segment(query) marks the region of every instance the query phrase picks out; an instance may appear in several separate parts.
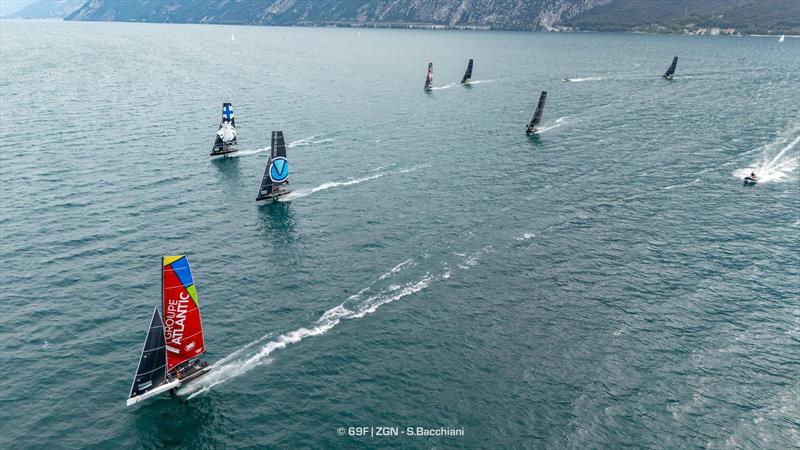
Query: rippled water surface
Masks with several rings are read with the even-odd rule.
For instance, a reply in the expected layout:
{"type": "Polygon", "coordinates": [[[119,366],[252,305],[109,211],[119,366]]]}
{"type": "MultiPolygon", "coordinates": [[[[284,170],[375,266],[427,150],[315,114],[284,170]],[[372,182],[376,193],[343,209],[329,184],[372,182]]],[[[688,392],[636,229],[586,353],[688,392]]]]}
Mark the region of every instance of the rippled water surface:
{"type": "Polygon", "coordinates": [[[636,447],[789,448],[800,443],[800,192],[798,180],[800,145],[800,39],[691,37],[646,35],[452,32],[3,21],[0,25],[0,247],[2,286],[0,293],[0,447],[367,447],[600,448],[636,447]],[[185,403],[161,397],[133,409],[124,406],[152,309],[160,300],[160,256],[189,254],[202,308],[212,374],[183,390],[185,403]],[[289,144],[293,195],[285,202],[261,206],[255,203],[271,130],[283,130],[289,144]],[[464,437],[339,437],[340,426],[463,427],[464,437]],[[208,159],[223,101],[234,103],[241,151],[234,159],[208,159]],[[541,90],[549,91],[541,136],[529,139],[522,133],[541,90]],[[470,57],[476,59],[472,87],[457,85],[470,57]],[[434,92],[422,93],[427,62],[434,61],[434,92]],[[675,54],[680,57],[675,81],[659,78],[675,54]],[[742,177],[754,169],[763,179],[757,186],[743,186],[742,177]]]}

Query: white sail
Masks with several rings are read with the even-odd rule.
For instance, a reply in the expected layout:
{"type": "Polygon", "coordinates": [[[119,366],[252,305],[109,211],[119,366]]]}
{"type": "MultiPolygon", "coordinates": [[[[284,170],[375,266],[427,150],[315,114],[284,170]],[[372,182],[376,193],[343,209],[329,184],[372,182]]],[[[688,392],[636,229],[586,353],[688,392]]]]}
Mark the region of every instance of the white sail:
{"type": "Polygon", "coordinates": [[[220,138],[224,143],[228,143],[232,141],[236,138],[236,129],[232,126],[230,122],[224,122],[220,128],[217,133],[220,138]]]}
{"type": "Polygon", "coordinates": [[[781,37],[779,39],[779,43],[780,43],[784,42],[785,36],[786,35],[781,35],[781,37]]]}

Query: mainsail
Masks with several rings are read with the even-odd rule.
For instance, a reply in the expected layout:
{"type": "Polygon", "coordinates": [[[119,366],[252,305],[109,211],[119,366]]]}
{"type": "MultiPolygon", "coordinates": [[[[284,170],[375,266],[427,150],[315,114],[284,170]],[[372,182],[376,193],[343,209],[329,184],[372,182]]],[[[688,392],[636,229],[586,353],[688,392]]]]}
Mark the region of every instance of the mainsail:
{"type": "Polygon", "coordinates": [[[167,370],[171,370],[177,366],[205,352],[203,332],[196,289],[187,257],[179,254],[179,256],[166,256],[162,258],[162,283],[165,345],[167,352],[167,370]]]}
{"type": "Polygon", "coordinates": [[[539,99],[537,107],[528,126],[527,125],[526,133],[536,132],[536,128],[540,124],[547,95],[547,91],[542,91],[539,99]]]}
{"type": "Polygon", "coordinates": [[[472,75],[473,65],[473,59],[470,59],[465,73],[462,79],[461,83],[464,84],[468,83],[470,80],[472,75]]]}
{"type": "Polygon", "coordinates": [[[432,88],[433,66],[433,62],[429,63],[426,78],[424,89],[425,90],[429,90],[432,88]]]}
{"type": "MultiPolygon", "coordinates": [[[[157,307],[155,307],[136,373],[131,388],[129,399],[137,398],[159,386],[166,380],[166,366],[167,362],[165,344],[164,326],[157,307]]],[[[129,404],[135,403],[129,400],[129,404]]]]}
{"type": "Polygon", "coordinates": [[[288,183],[289,169],[288,161],[286,157],[286,148],[284,138],[282,131],[273,131],[272,133],[270,158],[267,163],[260,187],[259,193],[256,200],[262,200],[275,196],[274,191],[282,185],[288,183]]]}
{"type": "Polygon", "coordinates": [[[672,62],[663,76],[665,78],[672,78],[676,69],[677,62],[678,60],[678,56],[674,57],[672,62]]]}
{"type": "Polygon", "coordinates": [[[222,119],[219,126],[213,148],[212,149],[212,154],[217,153],[227,153],[231,151],[230,147],[237,145],[236,133],[236,129],[233,109],[231,103],[223,103],[222,114],[222,119]]]}

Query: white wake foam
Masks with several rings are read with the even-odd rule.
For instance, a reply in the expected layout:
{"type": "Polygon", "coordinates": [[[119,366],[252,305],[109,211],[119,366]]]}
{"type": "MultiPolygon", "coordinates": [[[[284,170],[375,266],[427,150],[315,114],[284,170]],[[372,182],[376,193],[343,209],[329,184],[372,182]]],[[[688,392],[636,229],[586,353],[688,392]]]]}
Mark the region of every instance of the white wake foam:
{"type": "Polygon", "coordinates": [[[456,86],[460,83],[454,83],[456,82],[442,86],[436,87],[432,87],[431,90],[439,90],[448,89],[456,86]]]}
{"type": "Polygon", "coordinates": [[[180,389],[179,394],[188,395],[190,399],[207,391],[220,384],[245,373],[258,366],[269,362],[271,353],[307,338],[324,334],[344,320],[361,318],[376,311],[384,305],[420,291],[428,287],[435,277],[428,272],[419,280],[402,285],[392,284],[387,287],[375,290],[375,284],[407,269],[415,265],[410,259],[399,264],[358,293],[351,296],[339,305],[326,311],[312,326],[299,328],[282,334],[269,342],[263,343],[269,335],[263,337],[234,352],[213,365],[209,373],[202,378],[180,389]],[[262,344],[258,351],[246,357],[239,357],[250,348],[262,344]]]}
{"type": "Polygon", "coordinates": [[[569,117],[565,116],[559,118],[555,121],[553,125],[547,127],[541,128],[536,132],[540,134],[559,127],[567,123],[569,123],[565,120],[569,117]]]}
{"type": "Polygon", "coordinates": [[[496,81],[494,80],[470,80],[469,84],[475,84],[488,83],[492,83],[496,81]]]}
{"type": "Polygon", "coordinates": [[[429,165],[422,165],[395,171],[387,171],[375,173],[370,175],[345,181],[337,181],[327,182],[315,187],[308,189],[303,189],[292,192],[279,198],[279,201],[285,202],[300,198],[305,197],[318,192],[338,187],[348,186],[384,177],[384,176],[411,172],[423,167],[427,167],[429,165]]]}
{"type": "Polygon", "coordinates": [[[797,150],[800,143],[800,123],[771,142],[753,150],[759,154],[759,159],[750,166],[736,170],[732,175],[741,180],[752,172],[756,173],[760,183],[771,182],[781,182],[790,180],[800,161],[800,154],[797,150]]]}
{"type": "Polygon", "coordinates": [[[270,151],[271,147],[270,146],[266,147],[252,150],[240,150],[236,152],[228,154],[227,156],[232,157],[236,157],[247,156],[259,153],[266,151],[270,151]]]}
{"type": "Polygon", "coordinates": [[[584,77],[582,78],[568,78],[562,81],[567,82],[577,82],[596,81],[602,81],[606,79],[602,77],[584,77]]]}

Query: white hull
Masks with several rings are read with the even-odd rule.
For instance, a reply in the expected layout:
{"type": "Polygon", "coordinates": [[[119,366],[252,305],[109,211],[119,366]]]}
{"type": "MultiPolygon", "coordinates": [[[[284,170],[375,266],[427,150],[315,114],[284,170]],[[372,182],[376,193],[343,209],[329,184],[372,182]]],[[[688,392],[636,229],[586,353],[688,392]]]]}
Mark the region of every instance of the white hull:
{"type": "Polygon", "coordinates": [[[162,385],[137,397],[129,398],[126,403],[127,406],[131,406],[136,404],[147,399],[157,395],[168,391],[174,388],[178,388],[181,384],[181,381],[176,379],[168,383],[162,385]]]}

